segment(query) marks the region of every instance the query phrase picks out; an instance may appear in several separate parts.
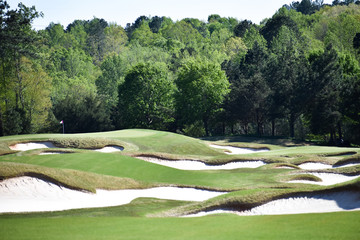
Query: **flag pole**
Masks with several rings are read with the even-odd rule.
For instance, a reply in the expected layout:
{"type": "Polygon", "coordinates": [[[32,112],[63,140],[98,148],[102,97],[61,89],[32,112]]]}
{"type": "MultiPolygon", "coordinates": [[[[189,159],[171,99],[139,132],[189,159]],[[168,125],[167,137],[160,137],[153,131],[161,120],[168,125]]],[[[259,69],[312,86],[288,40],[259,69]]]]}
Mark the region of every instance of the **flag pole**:
{"type": "Polygon", "coordinates": [[[61,119],[60,124],[62,124],[63,130],[63,135],[64,133],[64,121],[62,120],[61,119]]]}

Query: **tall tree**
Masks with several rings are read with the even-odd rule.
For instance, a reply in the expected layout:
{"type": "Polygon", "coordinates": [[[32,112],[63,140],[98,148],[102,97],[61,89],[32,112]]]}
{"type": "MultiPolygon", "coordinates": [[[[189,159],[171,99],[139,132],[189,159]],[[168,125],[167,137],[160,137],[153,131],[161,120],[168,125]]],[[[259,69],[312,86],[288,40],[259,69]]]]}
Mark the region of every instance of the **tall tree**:
{"type": "Polygon", "coordinates": [[[119,85],[123,83],[125,74],[125,65],[122,60],[120,56],[113,56],[105,59],[102,63],[100,67],[103,73],[97,78],[96,83],[98,93],[104,100],[108,110],[110,110],[115,107],[118,102],[118,89],[119,85]]]}
{"type": "Polygon", "coordinates": [[[235,36],[243,38],[245,35],[246,31],[249,31],[251,27],[252,26],[254,25],[251,21],[247,20],[243,20],[245,21],[241,21],[234,29],[234,32],[235,36]]]}
{"type": "Polygon", "coordinates": [[[55,104],[53,109],[55,117],[59,120],[63,120],[66,128],[65,131],[71,133],[108,131],[113,129],[111,122],[110,117],[103,103],[99,97],[95,94],[84,91],[77,89],[73,89],[74,92],[68,92],[68,94],[62,101],[55,104]]]}
{"type": "Polygon", "coordinates": [[[270,116],[274,126],[274,120],[285,115],[289,116],[288,117],[290,137],[295,137],[295,122],[302,112],[306,102],[303,94],[307,93],[306,87],[308,83],[309,79],[308,63],[302,50],[304,49],[301,44],[301,42],[297,37],[296,33],[287,27],[284,26],[279,29],[279,32],[273,40],[271,46],[272,53],[271,60],[269,62],[267,75],[269,86],[271,86],[272,92],[269,103],[272,103],[270,116]]]}
{"type": "Polygon", "coordinates": [[[87,50],[89,54],[93,57],[93,60],[95,64],[100,64],[100,63],[103,59],[105,55],[105,30],[108,26],[108,23],[103,19],[99,19],[94,17],[92,20],[86,22],[85,27],[85,31],[86,31],[88,35],[87,42],[87,50]]]}
{"type": "Polygon", "coordinates": [[[339,89],[340,91],[341,70],[337,53],[330,46],[325,49],[324,53],[311,55],[309,58],[311,68],[310,77],[313,85],[309,91],[313,94],[311,107],[308,108],[312,110],[310,121],[313,133],[321,134],[330,133],[332,142],[334,142],[334,137],[336,134],[336,129],[339,129],[339,138],[342,138],[341,124],[340,95],[339,89]]]}
{"type": "Polygon", "coordinates": [[[241,60],[238,64],[235,59],[229,62],[227,67],[227,72],[231,86],[231,91],[226,105],[225,106],[229,115],[242,123],[244,127],[245,133],[247,133],[248,125],[251,121],[257,124],[257,133],[260,137],[263,133],[263,125],[267,117],[267,100],[270,90],[265,78],[265,68],[267,64],[268,55],[266,50],[255,41],[254,47],[248,51],[243,60],[241,60]]]}
{"type": "Polygon", "coordinates": [[[295,33],[297,35],[299,35],[299,30],[297,25],[295,21],[289,16],[288,16],[285,8],[283,8],[279,10],[279,12],[266,22],[265,26],[261,28],[260,32],[267,41],[269,45],[270,45],[272,41],[279,33],[282,27],[285,26],[295,33]]]}
{"type": "MultiPolygon", "coordinates": [[[[16,113],[11,115],[12,116],[22,114],[23,119],[25,118],[25,110],[26,106],[25,95],[24,80],[21,74],[22,57],[35,57],[37,50],[36,45],[38,38],[35,32],[31,28],[32,20],[42,15],[36,11],[35,7],[28,7],[21,3],[18,5],[18,9],[13,10],[9,10],[10,6],[6,2],[1,0],[0,3],[0,57],[2,76],[2,81],[1,85],[5,88],[2,92],[2,97],[0,105],[0,124],[2,127],[3,113],[16,113]]],[[[22,119],[17,117],[14,121],[21,121],[22,119]]],[[[0,130],[4,130],[1,126],[0,130]]],[[[1,131],[0,135],[4,135],[1,131]]],[[[24,119],[28,122],[29,119],[24,119]]]]}
{"type": "Polygon", "coordinates": [[[178,76],[176,82],[178,89],[176,96],[176,103],[177,115],[181,122],[185,124],[188,123],[193,123],[197,121],[202,121],[207,135],[209,135],[209,129],[208,124],[210,119],[216,112],[220,110],[220,107],[223,102],[225,97],[229,92],[229,84],[225,72],[221,70],[219,65],[206,61],[192,60],[188,60],[179,70],[178,76]]]}
{"type": "Polygon", "coordinates": [[[104,47],[105,56],[113,54],[119,54],[124,48],[128,40],[128,38],[125,31],[121,26],[114,24],[110,24],[109,26],[105,28],[104,33],[105,34],[104,47]]]}
{"type": "Polygon", "coordinates": [[[120,122],[119,126],[123,128],[132,128],[136,127],[145,128],[160,129],[164,130],[168,128],[170,124],[174,121],[173,115],[174,107],[173,95],[175,87],[173,82],[169,76],[167,66],[162,63],[139,63],[131,68],[126,74],[124,83],[119,86],[119,100],[118,109],[120,122]]]}

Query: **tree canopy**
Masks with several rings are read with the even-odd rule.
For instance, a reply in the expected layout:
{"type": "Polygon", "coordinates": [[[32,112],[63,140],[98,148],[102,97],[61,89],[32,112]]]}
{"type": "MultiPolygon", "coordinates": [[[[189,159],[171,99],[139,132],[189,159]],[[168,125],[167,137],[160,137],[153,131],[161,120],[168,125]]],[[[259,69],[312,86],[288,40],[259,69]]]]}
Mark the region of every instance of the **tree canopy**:
{"type": "Polygon", "coordinates": [[[41,15],[34,6],[28,7],[21,3],[13,10],[5,0],[0,0],[0,135],[61,131],[60,120],[66,121],[66,129],[70,132],[98,131],[127,128],[148,128],[175,131],[196,136],[226,134],[241,134],[281,136],[305,139],[309,138],[333,143],[341,138],[360,145],[360,108],[359,104],[360,68],[360,1],[335,1],[331,4],[326,4],[321,0],[308,0],[294,1],[276,11],[273,16],[257,24],[250,21],[212,14],[205,21],[194,18],[187,18],[176,21],[164,16],[141,16],[124,27],[97,17],[87,20],[75,20],[67,26],[51,22],[44,30],[34,31],[31,26],[33,20],[41,15]]]}

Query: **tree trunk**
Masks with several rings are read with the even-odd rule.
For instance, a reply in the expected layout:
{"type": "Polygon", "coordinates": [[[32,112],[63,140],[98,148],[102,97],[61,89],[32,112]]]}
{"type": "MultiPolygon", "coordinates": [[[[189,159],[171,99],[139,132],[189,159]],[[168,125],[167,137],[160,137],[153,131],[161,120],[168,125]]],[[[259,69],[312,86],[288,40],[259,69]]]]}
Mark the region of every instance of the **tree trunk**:
{"type": "Polygon", "coordinates": [[[330,143],[331,145],[335,145],[334,137],[334,133],[332,128],[331,127],[330,134],[330,143]]]}
{"type": "Polygon", "coordinates": [[[295,126],[294,127],[295,123],[295,115],[296,114],[292,113],[290,115],[289,121],[290,137],[293,138],[295,137],[295,128],[294,130],[295,126]]]}
{"type": "Polygon", "coordinates": [[[338,129],[339,139],[341,142],[343,138],[342,133],[342,129],[340,121],[339,121],[337,125],[338,125],[338,129]]]}
{"type": "Polygon", "coordinates": [[[19,60],[15,58],[15,72],[16,70],[15,75],[17,76],[15,76],[18,82],[17,81],[17,86],[15,88],[16,104],[16,108],[19,109],[19,98],[21,102],[21,84],[20,67],[20,62],[19,60]]]}
{"type": "Polygon", "coordinates": [[[275,119],[272,119],[271,123],[272,125],[271,124],[272,130],[272,135],[274,138],[275,134],[275,119]]]}
{"type": "Polygon", "coordinates": [[[4,136],[3,121],[2,112],[1,105],[0,107],[0,136],[4,136]]]}
{"type": "Polygon", "coordinates": [[[257,135],[261,137],[262,135],[262,128],[261,130],[262,127],[260,122],[258,122],[257,125],[257,135]]]}
{"type": "Polygon", "coordinates": [[[244,127],[245,135],[248,135],[248,123],[244,124],[244,127]]]}
{"type": "Polygon", "coordinates": [[[208,123],[208,119],[207,118],[203,118],[203,122],[205,130],[206,136],[209,136],[208,123]]]}
{"type": "Polygon", "coordinates": [[[222,131],[223,135],[225,135],[226,127],[225,121],[223,121],[222,124],[222,131]]]}

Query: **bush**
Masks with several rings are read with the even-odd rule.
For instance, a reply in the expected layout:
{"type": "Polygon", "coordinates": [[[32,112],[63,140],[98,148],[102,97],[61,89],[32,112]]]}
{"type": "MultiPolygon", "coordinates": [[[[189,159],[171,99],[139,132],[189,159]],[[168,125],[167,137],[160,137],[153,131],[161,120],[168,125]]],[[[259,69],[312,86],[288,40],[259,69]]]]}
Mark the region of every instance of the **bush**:
{"type": "Polygon", "coordinates": [[[184,130],[183,128],[183,133],[188,136],[195,137],[204,137],[206,134],[205,129],[202,122],[200,121],[198,121],[194,123],[189,125],[185,125],[184,130]]]}

